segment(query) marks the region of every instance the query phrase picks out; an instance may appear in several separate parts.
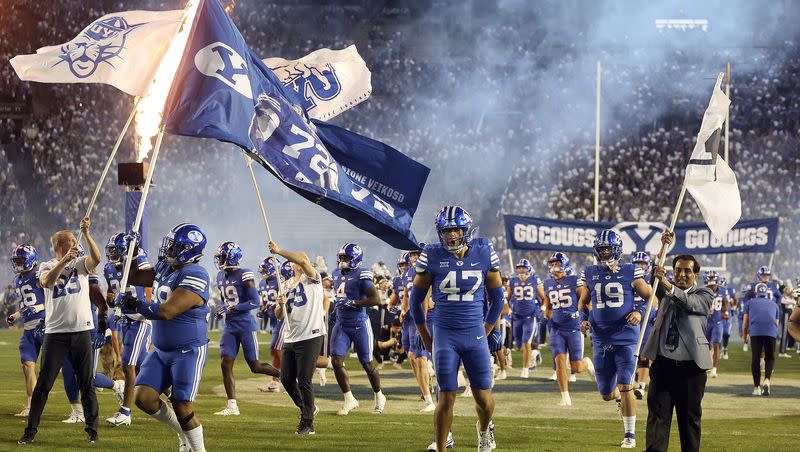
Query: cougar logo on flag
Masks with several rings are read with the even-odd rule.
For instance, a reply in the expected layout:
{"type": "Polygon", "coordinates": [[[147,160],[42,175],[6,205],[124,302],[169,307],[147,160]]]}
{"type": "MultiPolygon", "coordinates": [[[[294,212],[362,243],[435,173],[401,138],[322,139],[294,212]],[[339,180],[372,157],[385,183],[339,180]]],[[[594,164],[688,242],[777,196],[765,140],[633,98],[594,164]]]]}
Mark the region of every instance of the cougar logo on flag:
{"type": "Polygon", "coordinates": [[[662,223],[650,222],[624,222],[616,225],[611,229],[619,231],[623,240],[623,250],[624,254],[630,254],[639,251],[645,251],[652,255],[656,254],[660,251],[661,243],[660,239],[662,233],[666,230],[666,226],[662,223]]]}
{"type": "Polygon", "coordinates": [[[53,67],[65,62],[69,65],[70,70],[77,78],[86,78],[91,76],[102,62],[114,66],[111,60],[116,57],[120,57],[125,47],[126,36],[134,29],[144,24],[138,24],[130,25],[123,17],[115,16],[109,18],[97,20],[87,27],[78,38],[67,44],[61,46],[60,60],[53,67]]]}
{"type": "Polygon", "coordinates": [[[341,92],[341,86],[333,65],[329,63],[317,66],[310,65],[297,61],[293,61],[288,64],[272,68],[275,74],[283,84],[301,95],[304,101],[302,106],[306,111],[310,111],[317,106],[316,100],[328,101],[337,97],[341,92]]]}

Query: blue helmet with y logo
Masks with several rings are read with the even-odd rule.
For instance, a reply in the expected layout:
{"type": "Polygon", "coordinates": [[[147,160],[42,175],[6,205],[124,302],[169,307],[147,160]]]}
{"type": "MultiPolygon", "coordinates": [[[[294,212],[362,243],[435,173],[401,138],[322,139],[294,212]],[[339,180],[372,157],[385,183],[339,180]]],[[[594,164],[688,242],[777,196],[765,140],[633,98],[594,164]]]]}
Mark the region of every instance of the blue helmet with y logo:
{"type": "Polygon", "coordinates": [[[363,251],[360,246],[354,243],[348,243],[343,245],[342,245],[337,255],[338,264],[341,269],[354,269],[359,267],[363,259],[363,251]]]}
{"type": "Polygon", "coordinates": [[[238,267],[240,261],[243,255],[242,249],[234,242],[228,241],[222,243],[219,247],[217,252],[214,257],[215,262],[219,269],[238,267]]]}
{"type": "Polygon", "coordinates": [[[38,254],[36,250],[31,244],[24,243],[17,246],[12,253],[11,260],[13,269],[15,273],[23,273],[31,270],[38,264],[38,254]]]}
{"type": "Polygon", "coordinates": [[[275,276],[277,271],[276,268],[275,260],[273,256],[269,256],[263,260],[260,266],[260,274],[268,278],[271,278],[275,276]]]}
{"type": "Polygon", "coordinates": [[[519,260],[515,267],[516,269],[523,268],[525,269],[525,273],[529,276],[532,272],[532,266],[529,260],[524,258],[519,260]]]}
{"type": "Polygon", "coordinates": [[[621,259],[623,250],[623,243],[621,238],[617,232],[613,230],[607,229],[601,231],[597,236],[593,245],[593,253],[600,263],[608,267],[621,259]]]}
{"type": "Polygon", "coordinates": [[[565,253],[561,252],[554,252],[548,260],[548,265],[554,262],[559,262],[559,267],[555,268],[551,267],[550,270],[551,273],[555,273],[566,272],[570,267],[570,259],[565,253]]]}
{"type": "Polygon", "coordinates": [[[438,213],[435,222],[435,226],[442,246],[451,253],[457,253],[471,242],[475,233],[475,229],[471,215],[466,210],[459,206],[452,205],[443,207],[438,213]],[[449,243],[445,235],[445,231],[459,229],[463,230],[463,235],[449,243]]]}
{"type": "Polygon", "coordinates": [[[199,261],[202,255],[205,246],[207,242],[206,236],[198,226],[188,223],[180,223],[171,229],[169,233],[163,237],[159,253],[159,259],[170,265],[190,263],[195,263],[199,261]]]}

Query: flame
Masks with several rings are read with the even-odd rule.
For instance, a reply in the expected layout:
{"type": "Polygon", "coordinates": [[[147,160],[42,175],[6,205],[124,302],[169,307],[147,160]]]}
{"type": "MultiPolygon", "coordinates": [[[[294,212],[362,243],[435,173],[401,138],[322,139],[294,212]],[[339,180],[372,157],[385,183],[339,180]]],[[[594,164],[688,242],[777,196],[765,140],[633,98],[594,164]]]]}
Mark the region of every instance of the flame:
{"type": "Polygon", "coordinates": [[[199,5],[204,0],[189,0],[185,8],[181,27],[173,39],[168,50],[161,61],[151,84],[143,98],[139,102],[135,117],[135,127],[137,158],[138,163],[143,161],[152,147],[151,139],[158,134],[162,119],[162,113],[176,72],[182,58],[199,5]]]}
{"type": "Polygon", "coordinates": [[[228,5],[224,7],[225,12],[230,15],[235,8],[236,6],[236,0],[230,0],[228,5]]]}

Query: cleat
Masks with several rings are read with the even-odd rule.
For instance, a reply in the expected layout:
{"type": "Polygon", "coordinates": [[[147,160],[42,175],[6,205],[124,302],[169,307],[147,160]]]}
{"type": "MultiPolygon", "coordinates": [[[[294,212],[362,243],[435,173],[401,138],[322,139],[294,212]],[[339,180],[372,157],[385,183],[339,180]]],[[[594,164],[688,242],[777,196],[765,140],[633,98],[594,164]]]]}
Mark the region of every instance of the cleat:
{"type": "Polygon", "coordinates": [[[761,388],[762,392],[761,395],[765,396],[769,396],[770,394],[770,385],[769,381],[765,381],[762,385],[761,388]]]}
{"type": "Polygon", "coordinates": [[[576,374],[572,373],[571,373],[568,378],[568,382],[575,382],[577,381],[577,377],[576,374]]]}
{"type": "Polygon", "coordinates": [[[489,423],[490,444],[491,449],[496,449],[497,446],[495,440],[494,429],[494,425],[492,420],[490,420],[489,423]]]}
{"type": "Polygon", "coordinates": [[[634,394],[637,400],[642,400],[644,396],[644,390],[641,388],[635,388],[634,390],[634,394]]]}
{"type": "Polygon", "coordinates": [[[17,417],[28,417],[30,410],[29,406],[28,408],[27,406],[26,408],[24,408],[18,413],[13,416],[17,417]]]}
{"type": "Polygon", "coordinates": [[[500,370],[497,377],[497,380],[506,380],[507,378],[507,371],[505,370],[500,370]]]}
{"type": "Polygon", "coordinates": [[[131,416],[125,414],[121,412],[116,412],[113,416],[106,419],[106,421],[114,426],[131,425],[131,416]]]}
{"type": "Polygon", "coordinates": [[[359,404],[357,400],[353,397],[345,400],[341,409],[337,413],[337,415],[344,416],[348,415],[350,411],[359,408],[359,404]]]}
{"type": "Polygon", "coordinates": [[[179,440],[179,452],[192,452],[192,449],[188,442],[188,439],[183,435],[179,434],[178,436],[179,440]]]}
{"type": "Polygon", "coordinates": [[[124,380],[117,380],[113,382],[112,390],[114,394],[117,399],[119,405],[122,406],[124,399],[124,394],[125,384],[124,380]]]}
{"type": "MultiPolygon", "coordinates": [[[[26,433],[18,440],[18,444],[23,445],[32,443],[34,440],[34,435],[26,433]]],[[[435,449],[435,443],[434,445],[434,451],[435,449]]]]}
{"type": "Polygon", "coordinates": [[[374,402],[373,414],[379,414],[383,413],[385,406],[386,400],[386,396],[381,392],[375,393],[374,402]]]}
{"type": "MultiPolygon", "coordinates": [[[[450,449],[454,448],[454,438],[452,432],[449,432],[447,437],[446,444],[446,449],[450,449]]],[[[426,450],[428,452],[436,452],[436,443],[435,441],[430,444],[426,450]]]]}
{"type": "Polygon", "coordinates": [[[632,449],[636,448],[636,441],[635,437],[630,437],[626,436],[622,442],[620,448],[632,449]]]}
{"type": "Polygon", "coordinates": [[[558,406],[571,406],[571,398],[568,396],[564,397],[563,396],[561,400],[558,404],[558,406]]]}
{"type": "Polygon", "coordinates": [[[582,361],[586,364],[587,370],[593,381],[596,381],[596,374],[595,367],[591,359],[587,357],[584,357],[582,361]]]}
{"type": "Polygon", "coordinates": [[[748,352],[749,350],[749,346],[746,342],[743,346],[743,350],[744,352],[748,352]]]}
{"type": "Polygon", "coordinates": [[[72,412],[67,419],[61,421],[64,423],[73,424],[80,423],[84,423],[85,421],[83,413],[80,413],[72,412]]]}
{"type": "Polygon", "coordinates": [[[265,386],[266,390],[265,392],[275,393],[279,393],[280,391],[280,383],[277,381],[273,380],[267,385],[265,386]]]}
{"type": "Polygon", "coordinates": [[[710,371],[710,377],[713,378],[717,378],[717,371],[716,367],[713,367],[710,371]]]}
{"type": "Polygon", "coordinates": [[[420,409],[420,412],[427,413],[434,412],[436,408],[436,405],[433,403],[429,403],[431,404],[427,404],[424,408],[420,409]]]}
{"type": "Polygon", "coordinates": [[[295,433],[298,435],[314,435],[315,433],[314,426],[312,421],[301,420],[299,424],[295,433]]]}
{"type": "Polygon", "coordinates": [[[476,429],[478,437],[477,445],[478,447],[478,452],[491,452],[492,449],[491,444],[491,435],[489,431],[483,432],[480,431],[480,420],[476,424],[476,429]]]}
{"type": "Polygon", "coordinates": [[[529,370],[528,368],[524,368],[521,370],[520,377],[521,378],[525,379],[529,378],[529,370]]]}
{"type": "Polygon", "coordinates": [[[238,407],[230,407],[228,406],[223,409],[219,411],[214,413],[216,415],[225,416],[236,415],[240,415],[240,411],[239,411],[238,407]]]}
{"type": "Polygon", "coordinates": [[[534,359],[534,363],[535,363],[533,367],[535,367],[542,364],[542,356],[540,351],[538,350],[533,350],[532,352],[534,359]]]}
{"type": "Polygon", "coordinates": [[[549,376],[549,380],[553,381],[557,381],[557,373],[555,370],[550,378],[549,376]]]}
{"type": "Polygon", "coordinates": [[[93,444],[97,443],[98,441],[98,434],[97,432],[93,430],[89,430],[87,433],[87,439],[88,443],[93,444]]]}
{"type": "Polygon", "coordinates": [[[754,396],[761,396],[761,388],[757,386],[755,386],[751,394],[754,396]]]}

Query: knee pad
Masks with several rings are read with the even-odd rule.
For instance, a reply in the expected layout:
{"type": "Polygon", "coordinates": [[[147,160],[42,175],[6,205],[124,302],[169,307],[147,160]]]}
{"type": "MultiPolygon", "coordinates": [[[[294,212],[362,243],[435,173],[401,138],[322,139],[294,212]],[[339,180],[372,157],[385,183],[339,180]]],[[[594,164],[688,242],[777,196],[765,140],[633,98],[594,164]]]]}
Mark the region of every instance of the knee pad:
{"type": "Polygon", "coordinates": [[[189,422],[193,419],[195,415],[193,411],[192,411],[184,417],[178,419],[178,421],[180,425],[183,430],[187,430],[187,426],[189,422]]]}

